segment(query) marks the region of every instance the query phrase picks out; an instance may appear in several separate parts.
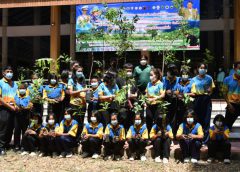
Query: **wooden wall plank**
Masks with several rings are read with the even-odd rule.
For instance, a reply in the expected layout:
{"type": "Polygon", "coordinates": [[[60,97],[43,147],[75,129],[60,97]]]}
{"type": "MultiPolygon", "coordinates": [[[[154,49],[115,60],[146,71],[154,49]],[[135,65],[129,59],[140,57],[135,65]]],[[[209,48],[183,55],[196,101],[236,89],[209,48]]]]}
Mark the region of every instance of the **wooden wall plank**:
{"type": "Polygon", "coordinates": [[[119,2],[134,2],[147,1],[151,1],[149,0],[105,0],[107,1],[99,0],[0,0],[0,8],[10,8],[25,7],[29,7],[46,6],[51,6],[68,5],[85,4],[100,3],[104,2],[108,3],[119,2]]]}

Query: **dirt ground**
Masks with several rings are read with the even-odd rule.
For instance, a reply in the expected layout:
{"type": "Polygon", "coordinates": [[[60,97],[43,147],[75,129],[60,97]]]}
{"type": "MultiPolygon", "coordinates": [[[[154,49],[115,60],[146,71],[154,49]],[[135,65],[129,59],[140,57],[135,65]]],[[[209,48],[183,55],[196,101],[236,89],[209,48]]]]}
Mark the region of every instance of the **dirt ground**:
{"type": "Polygon", "coordinates": [[[163,165],[162,163],[158,164],[153,161],[153,159],[148,159],[145,163],[137,160],[130,162],[127,158],[117,162],[115,161],[105,161],[100,158],[96,160],[90,159],[92,158],[82,159],[79,155],[75,155],[71,158],[60,158],[42,157],[38,157],[22,156],[12,151],[8,151],[6,156],[0,157],[0,172],[55,172],[53,171],[62,172],[96,172],[101,172],[105,171],[116,172],[142,172],[140,171],[149,172],[171,172],[200,171],[204,172],[209,171],[218,172],[235,172],[240,171],[240,165],[239,161],[233,161],[230,165],[226,165],[222,163],[217,163],[209,164],[201,160],[198,165],[188,164],[184,164],[180,162],[176,162],[171,158],[169,164],[163,165]]]}

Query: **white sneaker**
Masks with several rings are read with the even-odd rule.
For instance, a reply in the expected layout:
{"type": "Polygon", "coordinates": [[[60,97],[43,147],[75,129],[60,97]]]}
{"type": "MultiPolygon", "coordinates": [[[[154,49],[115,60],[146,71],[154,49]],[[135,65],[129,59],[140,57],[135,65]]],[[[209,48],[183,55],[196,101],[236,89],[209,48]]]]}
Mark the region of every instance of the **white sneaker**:
{"type": "Polygon", "coordinates": [[[196,159],[192,158],[191,161],[191,163],[197,163],[199,161],[196,159]]]}
{"type": "Polygon", "coordinates": [[[134,157],[132,155],[129,159],[130,161],[134,161],[134,157]]]}
{"type": "Polygon", "coordinates": [[[231,163],[230,159],[224,159],[224,163],[226,164],[230,164],[231,163]]]}
{"type": "Polygon", "coordinates": [[[207,162],[210,163],[212,163],[214,160],[214,158],[208,158],[207,162]]]}
{"type": "Polygon", "coordinates": [[[100,156],[99,155],[95,153],[96,154],[93,154],[92,158],[95,159],[96,159],[100,156]]]}
{"type": "Polygon", "coordinates": [[[161,159],[159,155],[158,157],[155,158],[155,162],[157,163],[161,163],[161,159]]]}
{"type": "Polygon", "coordinates": [[[140,159],[142,160],[140,161],[146,161],[147,160],[146,156],[142,155],[140,159]]]}
{"type": "Polygon", "coordinates": [[[38,156],[41,157],[45,156],[43,155],[45,154],[41,152],[38,156]]]}
{"type": "Polygon", "coordinates": [[[73,154],[70,152],[66,154],[66,158],[68,158],[72,157],[73,154]]]}
{"type": "Polygon", "coordinates": [[[52,157],[57,157],[58,155],[58,153],[57,152],[53,152],[52,155],[52,157]]]}
{"type": "Polygon", "coordinates": [[[184,158],[184,163],[189,163],[190,162],[190,158],[184,158]]]}
{"type": "Polygon", "coordinates": [[[26,151],[23,151],[21,154],[22,156],[27,155],[30,153],[26,151]]]}
{"type": "Polygon", "coordinates": [[[65,158],[66,154],[65,152],[62,152],[59,157],[61,158],[65,158]]]}
{"type": "Polygon", "coordinates": [[[163,158],[163,163],[166,164],[170,161],[166,158],[163,158]]]}
{"type": "Polygon", "coordinates": [[[36,156],[37,154],[34,152],[32,152],[28,155],[32,156],[36,156]]]}

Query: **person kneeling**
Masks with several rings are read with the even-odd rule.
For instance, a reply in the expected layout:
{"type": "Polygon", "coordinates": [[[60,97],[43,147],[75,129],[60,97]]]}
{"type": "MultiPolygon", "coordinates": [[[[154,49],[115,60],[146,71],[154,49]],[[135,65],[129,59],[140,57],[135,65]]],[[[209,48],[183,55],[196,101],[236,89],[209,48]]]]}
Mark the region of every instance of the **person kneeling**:
{"type": "Polygon", "coordinates": [[[219,114],[213,120],[214,125],[210,127],[209,131],[210,135],[210,140],[208,144],[208,155],[209,157],[207,161],[210,163],[216,158],[216,152],[220,152],[223,153],[224,159],[224,163],[229,164],[230,162],[231,148],[231,144],[229,140],[229,135],[230,131],[228,127],[225,124],[224,120],[225,120],[223,115],[219,114]]]}
{"type": "Polygon", "coordinates": [[[145,152],[145,147],[147,146],[148,134],[148,130],[146,124],[143,123],[143,117],[139,114],[141,113],[137,113],[135,116],[134,126],[133,124],[129,129],[127,133],[127,140],[129,147],[130,152],[130,156],[129,160],[132,161],[135,159],[135,154],[138,158],[140,156],[141,161],[146,161],[145,152]]]}
{"type": "Polygon", "coordinates": [[[180,124],[176,137],[179,141],[180,146],[184,160],[184,163],[188,163],[190,160],[190,156],[191,158],[191,162],[193,163],[197,163],[200,158],[200,149],[202,145],[202,140],[204,135],[203,132],[202,126],[198,123],[197,124],[195,112],[193,110],[189,109],[185,115],[184,120],[185,121],[181,124],[180,124]]]}
{"type": "Polygon", "coordinates": [[[46,156],[49,154],[53,155],[51,156],[56,156],[58,151],[56,148],[56,131],[58,130],[59,126],[59,124],[57,123],[55,123],[55,118],[53,113],[50,113],[47,119],[47,123],[42,126],[41,129],[39,136],[39,140],[40,146],[39,146],[41,154],[40,152],[39,157],[46,156]]]}
{"type": "Polygon", "coordinates": [[[119,161],[121,157],[121,152],[123,149],[124,144],[125,140],[125,130],[123,126],[118,123],[117,114],[115,113],[114,112],[111,116],[111,124],[108,124],[105,130],[104,141],[104,145],[105,151],[104,160],[107,160],[111,158],[111,154],[112,155],[115,157],[112,159],[119,161]]]}
{"type": "Polygon", "coordinates": [[[38,155],[36,153],[39,141],[38,136],[39,132],[41,128],[41,117],[39,113],[34,113],[30,121],[32,121],[31,122],[28,128],[23,136],[22,140],[22,144],[24,151],[20,154],[23,155],[28,155],[30,151],[30,156],[34,156],[38,155]]]}
{"type": "Polygon", "coordinates": [[[82,158],[85,158],[89,156],[92,156],[93,159],[97,159],[99,156],[101,152],[101,148],[103,133],[103,127],[102,123],[99,123],[99,112],[97,111],[93,111],[90,118],[90,123],[87,123],[84,127],[82,133],[82,141],[81,139],[82,149],[83,151],[82,158]]]}
{"type": "Polygon", "coordinates": [[[59,149],[61,153],[60,157],[63,158],[65,157],[68,158],[72,157],[72,151],[71,149],[75,147],[77,144],[76,137],[77,139],[78,127],[78,122],[72,118],[72,109],[68,108],[65,112],[64,118],[61,122],[59,127],[56,133],[56,144],[58,151],[59,149]]]}
{"type": "Polygon", "coordinates": [[[155,155],[155,162],[161,162],[161,157],[163,157],[163,163],[168,163],[168,161],[170,153],[170,149],[171,139],[173,139],[173,135],[171,126],[170,125],[166,125],[166,120],[167,119],[163,118],[162,114],[159,114],[156,119],[155,123],[152,128],[150,133],[150,137],[153,142],[153,146],[155,155]]]}

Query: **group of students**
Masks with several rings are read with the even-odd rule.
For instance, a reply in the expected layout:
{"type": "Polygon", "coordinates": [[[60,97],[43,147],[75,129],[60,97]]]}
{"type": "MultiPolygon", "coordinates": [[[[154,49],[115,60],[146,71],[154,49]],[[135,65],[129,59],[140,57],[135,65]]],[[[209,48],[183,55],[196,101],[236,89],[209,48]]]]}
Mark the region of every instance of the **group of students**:
{"type": "Polygon", "coordinates": [[[104,160],[111,159],[119,160],[123,154],[123,148],[128,149],[129,160],[139,159],[145,162],[145,146],[152,144],[154,149],[155,161],[167,163],[169,158],[171,141],[178,140],[181,148],[184,162],[196,163],[200,157],[200,149],[203,144],[208,145],[209,158],[207,162],[212,162],[216,156],[217,150],[224,152],[224,163],[230,163],[231,145],[228,139],[230,130],[240,111],[240,88],[239,84],[240,76],[240,61],[234,64],[235,73],[225,78],[223,85],[225,98],[228,104],[226,116],[217,115],[214,120],[214,125],[210,127],[211,111],[211,95],[215,86],[212,78],[207,73],[207,65],[202,63],[198,67],[198,73],[191,80],[188,71],[181,70],[181,78],[175,64],[168,64],[167,69],[167,75],[163,77],[160,69],[155,68],[148,64],[147,56],[141,56],[140,65],[134,68],[132,64],[128,63],[123,66],[125,76],[119,76],[115,60],[111,61],[110,66],[104,73],[96,71],[89,82],[90,88],[86,83],[82,68],[77,61],[72,62],[70,71],[64,70],[59,78],[56,74],[50,74],[47,82],[38,88],[42,99],[48,103],[48,114],[47,119],[42,118],[43,109],[40,103],[32,100],[35,88],[34,84],[38,78],[36,74],[32,74],[32,83],[28,84],[24,83],[18,84],[13,80],[13,69],[9,66],[3,69],[3,77],[0,81],[0,151],[1,155],[5,155],[5,149],[9,147],[14,131],[14,147],[16,151],[22,150],[22,155],[30,154],[34,156],[39,149],[39,156],[50,155],[64,157],[72,157],[72,148],[82,144],[83,157],[98,158],[101,152],[102,144],[104,148],[104,160]],[[116,101],[120,89],[126,89],[127,98],[126,103],[119,105],[116,101]],[[140,111],[134,112],[134,105],[142,94],[147,98],[140,111]],[[186,95],[194,98],[191,108],[183,102],[186,95]],[[166,116],[159,105],[159,101],[168,101],[166,116]],[[88,122],[83,120],[87,116],[88,122]]]}

